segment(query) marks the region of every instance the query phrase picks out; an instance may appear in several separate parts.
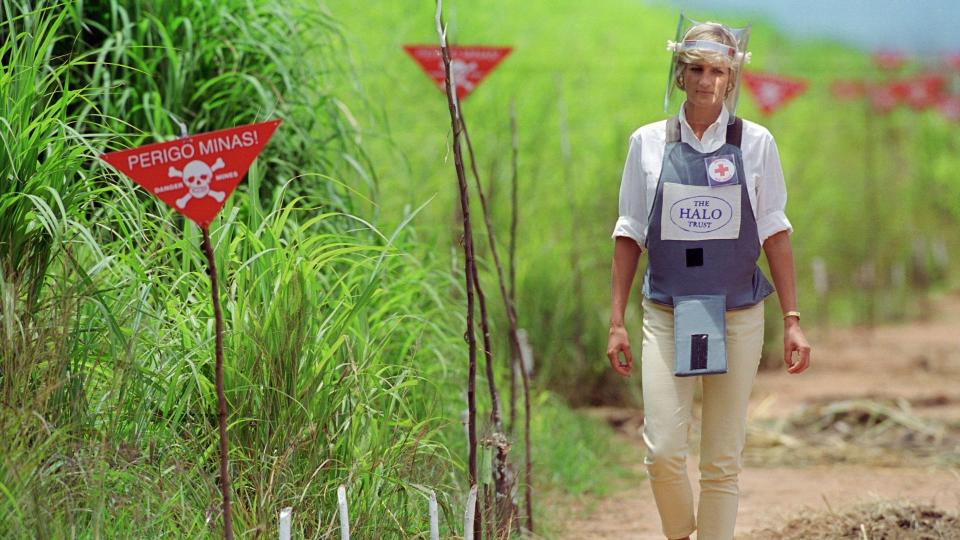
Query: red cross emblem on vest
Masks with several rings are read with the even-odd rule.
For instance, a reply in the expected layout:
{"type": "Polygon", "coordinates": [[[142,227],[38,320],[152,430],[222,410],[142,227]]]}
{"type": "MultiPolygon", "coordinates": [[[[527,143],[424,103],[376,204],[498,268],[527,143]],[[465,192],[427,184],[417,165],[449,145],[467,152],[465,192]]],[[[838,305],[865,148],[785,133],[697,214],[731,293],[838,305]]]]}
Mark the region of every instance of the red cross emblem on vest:
{"type": "Polygon", "coordinates": [[[731,155],[722,155],[714,157],[705,158],[705,162],[709,185],[713,186],[722,185],[730,185],[736,177],[736,167],[734,163],[734,157],[731,155]]]}

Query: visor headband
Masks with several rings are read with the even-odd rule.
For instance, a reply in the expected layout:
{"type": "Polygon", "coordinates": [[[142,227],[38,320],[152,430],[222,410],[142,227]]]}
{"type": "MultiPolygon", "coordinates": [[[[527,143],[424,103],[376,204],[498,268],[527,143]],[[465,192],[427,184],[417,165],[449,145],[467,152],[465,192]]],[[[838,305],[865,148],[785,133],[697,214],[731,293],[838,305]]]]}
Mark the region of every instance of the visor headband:
{"type": "Polygon", "coordinates": [[[705,40],[686,40],[679,42],[667,41],[667,49],[676,53],[695,50],[704,50],[718,53],[736,62],[750,63],[751,53],[744,53],[737,52],[736,48],[718,42],[705,40]]]}

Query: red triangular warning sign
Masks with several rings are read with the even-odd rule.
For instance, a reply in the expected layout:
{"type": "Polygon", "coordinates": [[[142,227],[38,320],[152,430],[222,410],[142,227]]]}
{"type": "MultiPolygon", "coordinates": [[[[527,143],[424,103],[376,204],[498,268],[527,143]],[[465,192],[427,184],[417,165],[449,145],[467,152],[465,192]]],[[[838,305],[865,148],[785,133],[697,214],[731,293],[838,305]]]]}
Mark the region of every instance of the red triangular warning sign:
{"type": "Polygon", "coordinates": [[[940,102],[945,93],[947,84],[946,78],[938,74],[926,74],[913,77],[905,82],[906,86],[903,101],[908,105],[915,110],[921,110],[931,107],[940,102]]]}
{"type": "Polygon", "coordinates": [[[908,92],[905,84],[898,81],[875,84],[867,88],[867,96],[874,110],[881,113],[886,113],[892,110],[908,92]]]}
{"type": "Polygon", "coordinates": [[[757,102],[762,113],[768,115],[802,93],[807,88],[807,83],[803,80],[784,77],[775,75],[752,72],[743,72],[742,77],[743,81],[750,93],[757,102]]]}
{"type": "Polygon", "coordinates": [[[906,55],[898,51],[887,49],[889,50],[880,50],[875,52],[872,57],[875,64],[882,69],[893,71],[898,70],[906,64],[908,59],[906,55]]]}
{"type": "MultiPolygon", "coordinates": [[[[451,68],[458,98],[462,100],[466,98],[493,69],[513,50],[509,47],[465,46],[450,46],[451,68]]],[[[445,73],[439,46],[432,45],[403,45],[404,49],[421,67],[432,80],[437,84],[441,91],[445,91],[445,73]]]]}
{"type": "Polygon", "coordinates": [[[281,120],[270,121],[195,135],[167,142],[151,144],[127,150],[104,154],[99,157],[120,171],[173,208],[205,229],[219,211],[271,137],[281,120]]]}

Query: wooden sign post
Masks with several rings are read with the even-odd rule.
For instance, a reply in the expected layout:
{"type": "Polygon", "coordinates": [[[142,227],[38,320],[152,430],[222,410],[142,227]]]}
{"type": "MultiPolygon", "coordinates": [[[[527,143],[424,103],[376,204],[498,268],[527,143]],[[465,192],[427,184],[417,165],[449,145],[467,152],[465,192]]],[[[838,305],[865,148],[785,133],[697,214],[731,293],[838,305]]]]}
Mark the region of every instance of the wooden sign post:
{"type": "Polygon", "coordinates": [[[233,540],[228,464],[227,413],[223,379],[223,323],[219,297],[217,272],[213,248],[208,229],[209,225],[272,136],[281,121],[271,121],[185,137],[172,141],[147,145],[127,150],[104,154],[99,157],[180,213],[199,225],[203,235],[203,250],[206,256],[211,284],[211,296],[215,319],[215,383],[218,401],[220,476],[225,539],[233,540]]]}

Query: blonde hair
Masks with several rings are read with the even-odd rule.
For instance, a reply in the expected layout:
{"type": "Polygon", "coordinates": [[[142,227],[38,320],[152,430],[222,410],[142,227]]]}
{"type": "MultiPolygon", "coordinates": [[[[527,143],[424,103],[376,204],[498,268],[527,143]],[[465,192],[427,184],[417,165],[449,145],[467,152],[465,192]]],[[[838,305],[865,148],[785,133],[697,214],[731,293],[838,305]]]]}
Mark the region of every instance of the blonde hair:
{"type": "MultiPolygon", "coordinates": [[[[716,51],[701,49],[681,49],[678,55],[678,60],[674,70],[674,82],[679,89],[685,91],[683,73],[687,65],[696,62],[704,62],[709,64],[720,65],[728,69],[729,73],[725,97],[733,90],[736,81],[739,64],[730,57],[716,51]]],[[[711,22],[705,22],[693,26],[684,34],[682,42],[693,40],[700,41],[711,41],[737,49],[738,43],[732,31],[724,25],[711,22]]]]}

